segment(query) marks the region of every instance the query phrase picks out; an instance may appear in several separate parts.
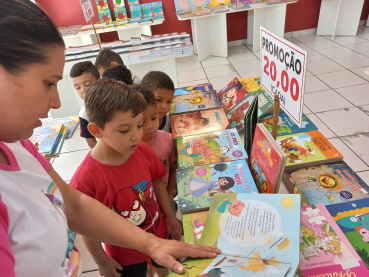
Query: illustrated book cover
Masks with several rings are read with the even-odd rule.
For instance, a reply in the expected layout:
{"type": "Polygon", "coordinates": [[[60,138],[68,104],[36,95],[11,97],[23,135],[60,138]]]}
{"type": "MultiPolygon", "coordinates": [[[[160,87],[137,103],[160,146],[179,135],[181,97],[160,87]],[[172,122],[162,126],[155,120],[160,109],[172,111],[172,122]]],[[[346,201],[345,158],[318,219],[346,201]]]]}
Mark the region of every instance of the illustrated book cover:
{"type": "Polygon", "coordinates": [[[209,211],[202,211],[200,212],[196,212],[189,214],[183,214],[182,217],[182,221],[184,237],[184,241],[187,243],[194,244],[199,244],[200,239],[204,228],[208,212],[209,211]]]}
{"type": "Polygon", "coordinates": [[[60,124],[64,124],[62,125],[67,126],[66,136],[66,140],[67,139],[71,138],[74,134],[79,124],[79,117],[77,116],[73,116],[75,117],[60,118],[54,119],[43,119],[42,122],[42,126],[50,126],[60,124]]]}
{"type": "Polygon", "coordinates": [[[68,126],[63,126],[62,130],[59,136],[58,140],[55,145],[53,151],[49,154],[48,155],[50,158],[59,156],[65,140],[66,139],[67,127],[68,126]]]}
{"type": "Polygon", "coordinates": [[[339,151],[318,131],[310,131],[306,132],[283,136],[277,137],[277,141],[280,145],[287,156],[286,170],[296,169],[326,163],[343,161],[343,157],[339,151]]]}
{"type": "Polygon", "coordinates": [[[176,175],[178,196],[178,205],[181,213],[189,213],[195,211],[206,210],[209,208],[214,195],[218,193],[258,193],[255,183],[245,160],[239,160],[235,161],[205,165],[179,169],[176,171],[176,175]]]}
{"type": "Polygon", "coordinates": [[[225,162],[234,160],[247,159],[247,155],[238,133],[236,129],[227,129],[221,131],[211,132],[203,134],[179,137],[176,140],[178,155],[178,168],[190,167],[194,166],[225,162]]]}
{"type": "MultiPolygon", "coordinates": [[[[300,195],[268,194],[236,194],[218,194],[214,195],[200,240],[200,244],[210,246],[216,245],[222,252],[209,266],[203,273],[218,272],[219,276],[270,276],[284,276],[293,277],[299,263],[300,219],[300,195]]],[[[198,276],[213,276],[211,274],[198,276]]]]}
{"type": "Polygon", "coordinates": [[[323,164],[304,168],[296,170],[286,171],[283,176],[283,182],[290,193],[297,193],[301,195],[302,199],[302,204],[311,204],[322,203],[327,206],[329,205],[347,202],[367,198],[369,197],[369,187],[344,161],[339,163],[323,164]]]}
{"type": "Polygon", "coordinates": [[[321,202],[313,205],[306,205],[301,207],[300,247],[300,259],[299,266],[303,276],[369,276],[369,271],[352,246],[340,229],[335,221],[321,202]]]}
{"type": "Polygon", "coordinates": [[[221,104],[222,104],[225,111],[227,113],[240,104],[241,104],[247,94],[248,94],[246,90],[242,84],[236,76],[226,87],[225,87],[220,91],[218,93],[219,99],[221,104]]]}
{"type": "Polygon", "coordinates": [[[132,5],[130,6],[131,18],[135,19],[140,18],[142,18],[142,9],[140,4],[136,4],[138,5],[132,5]]]}
{"type": "Polygon", "coordinates": [[[174,96],[173,103],[169,112],[169,114],[177,114],[189,112],[193,112],[199,110],[203,110],[222,107],[218,97],[216,91],[208,91],[202,92],[186,94],[178,95],[174,96]]]}
{"type": "Polygon", "coordinates": [[[202,84],[191,86],[190,86],[179,88],[176,89],[174,94],[175,96],[185,94],[202,92],[211,91],[215,90],[214,89],[211,83],[204,83],[206,84],[202,84]]]}
{"type": "Polygon", "coordinates": [[[171,123],[173,139],[179,137],[198,134],[205,133],[222,130],[230,128],[228,120],[222,108],[217,108],[219,109],[205,110],[189,113],[178,115],[171,116],[171,123]]]}
{"type": "Polygon", "coordinates": [[[38,146],[40,154],[49,154],[52,152],[61,132],[63,127],[63,124],[56,124],[58,125],[48,126],[44,126],[34,129],[33,135],[31,136],[30,141],[33,142],[38,142],[38,146]]]}

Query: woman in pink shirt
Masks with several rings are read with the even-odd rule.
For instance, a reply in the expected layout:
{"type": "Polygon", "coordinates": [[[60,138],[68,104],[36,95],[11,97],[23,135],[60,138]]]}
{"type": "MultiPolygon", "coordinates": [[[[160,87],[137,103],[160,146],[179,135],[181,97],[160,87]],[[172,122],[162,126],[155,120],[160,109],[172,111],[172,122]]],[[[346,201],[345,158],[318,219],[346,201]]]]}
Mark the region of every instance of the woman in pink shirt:
{"type": "Polygon", "coordinates": [[[34,129],[42,125],[40,118],[46,118],[50,109],[57,109],[61,106],[56,84],[62,77],[65,60],[64,51],[65,45],[56,27],[43,11],[29,0],[2,0],[0,11],[0,195],[0,266],[1,276],[81,276],[81,268],[79,264],[80,254],[74,246],[74,232],[95,240],[124,247],[134,248],[151,256],[156,262],[177,272],[184,272],[184,267],[174,259],[180,256],[213,257],[220,251],[211,247],[192,246],[176,241],[162,240],[140,229],[98,202],[67,185],[44,158],[38,152],[28,139],[32,134],[34,129]]]}

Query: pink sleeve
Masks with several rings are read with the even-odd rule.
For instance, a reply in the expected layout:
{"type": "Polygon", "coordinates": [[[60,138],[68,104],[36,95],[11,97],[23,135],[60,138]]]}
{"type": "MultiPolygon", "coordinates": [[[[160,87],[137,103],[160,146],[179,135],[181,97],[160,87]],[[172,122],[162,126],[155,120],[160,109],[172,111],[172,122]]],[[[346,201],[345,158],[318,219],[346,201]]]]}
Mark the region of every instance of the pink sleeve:
{"type": "Polygon", "coordinates": [[[45,157],[41,155],[33,144],[30,140],[23,140],[25,141],[21,141],[21,143],[23,146],[25,148],[39,161],[44,168],[46,172],[49,172],[51,166],[49,162],[47,161],[45,157]]]}
{"type": "Polygon", "coordinates": [[[8,237],[8,231],[9,219],[6,205],[1,201],[1,193],[0,196],[0,264],[1,272],[2,276],[12,277],[16,275],[14,270],[15,264],[15,260],[13,255],[12,255],[10,243],[8,237]]]}

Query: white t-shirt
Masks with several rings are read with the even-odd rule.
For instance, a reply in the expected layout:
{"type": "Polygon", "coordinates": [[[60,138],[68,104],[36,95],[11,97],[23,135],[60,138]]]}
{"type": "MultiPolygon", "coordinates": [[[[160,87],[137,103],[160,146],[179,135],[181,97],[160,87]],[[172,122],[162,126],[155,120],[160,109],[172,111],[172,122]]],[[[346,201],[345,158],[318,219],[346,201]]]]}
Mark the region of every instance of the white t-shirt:
{"type": "Polygon", "coordinates": [[[30,141],[23,141],[14,143],[6,143],[0,142],[0,148],[8,158],[10,165],[0,164],[0,203],[2,208],[0,212],[0,223],[5,221],[5,224],[0,224],[0,259],[4,264],[0,263],[1,272],[2,276],[15,276],[25,276],[50,277],[81,276],[80,259],[80,254],[74,246],[74,234],[68,229],[62,195],[59,190],[47,172],[50,168],[50,164],[38,152],[30,141]],[[5,248],[10,242],[11,253],[5,248]],[[7,238],[3,229],[7,229],[7,238]]]}

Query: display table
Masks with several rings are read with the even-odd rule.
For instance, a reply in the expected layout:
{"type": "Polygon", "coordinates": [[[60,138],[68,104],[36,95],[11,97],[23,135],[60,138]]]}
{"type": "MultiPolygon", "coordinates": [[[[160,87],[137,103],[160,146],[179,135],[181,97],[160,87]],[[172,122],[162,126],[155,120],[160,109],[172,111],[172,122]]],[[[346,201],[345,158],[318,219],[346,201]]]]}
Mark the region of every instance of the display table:
{"type": "MultiPolygon", "coordinates": [[[[123,41],[129,40],[133,37],[140,37],[142,33],[145,35],[152,36],[151,26],[162,24],[164,22],[165,19],[155,20],[151,23],[146,22],[141,24],[142,23],[125,24],[127,25],[101,29],[96,29],[97,34],[111,32],[115,31],[118,32],[119,40],[125,40],[123,41]]],[[[76,34],[77,35],[63,36],[66,47],[67,48],[71,46],[82,46],[92,44],[96,44],[97,40],[94,32],[92,32],[76,34]]]]}
{"type": "MultiPolygon", "coordinates": [[[[60,98],[61,104],[61,108],[57,109],[51,109],[50,113],[53,118],[58,118],[72,116],[78,114],[80,110],[84,104],[82,99],[78,96],[74,89],[70,79],[70,71],[73,65],[78,62],[90,60],[93,64],[95,61],[95,57],[90,59],[80,60],[66,63],[64,69],[63,75],[63,79],[59,81],[57,86],[60,98]]],[[[188,54],[173,56],[163,57],[149,60],[130,63],[125,64],[135,75],[142,79],[148,72],[154,70],[158,71],[162,71],[169,75],[173,82],[176,88],[178,85],[178,79],[175,59],[178,58],[192,56],[193,53],[188,54]]]]}
{"type": "Polygon", "coordinates": [[[253,44],[253,52],[260,50],[260,26],[262,26],[282,37],[284,36],[286,10],[287,4],[296,3],[297,1],[292,2],[284,3],[278,3],[273,5],[269,5],[262,3],[250,4],[250,8],[240,9],[235,9],[229,8],[229,11],[221,13],[211,14],[195,17],[181,18],[177,14],[178,20],[182,21],[187,20],[191,20],[192,36],[193,37],[194,53],[198,54],[199,63],[213,54],[213,56],[228,57],[227,31],[227,25],[226,14],[244,11],[248,11],[248,15],[247,44],[253,44]]]}
{"type": "Polygon", "coordinates": [[[322,0],[317,31],[317,35],[332,36],[332,40],[334,40],[335,36],[356,36],[359,24],[363,6],[364,0],[322,0]]]}

